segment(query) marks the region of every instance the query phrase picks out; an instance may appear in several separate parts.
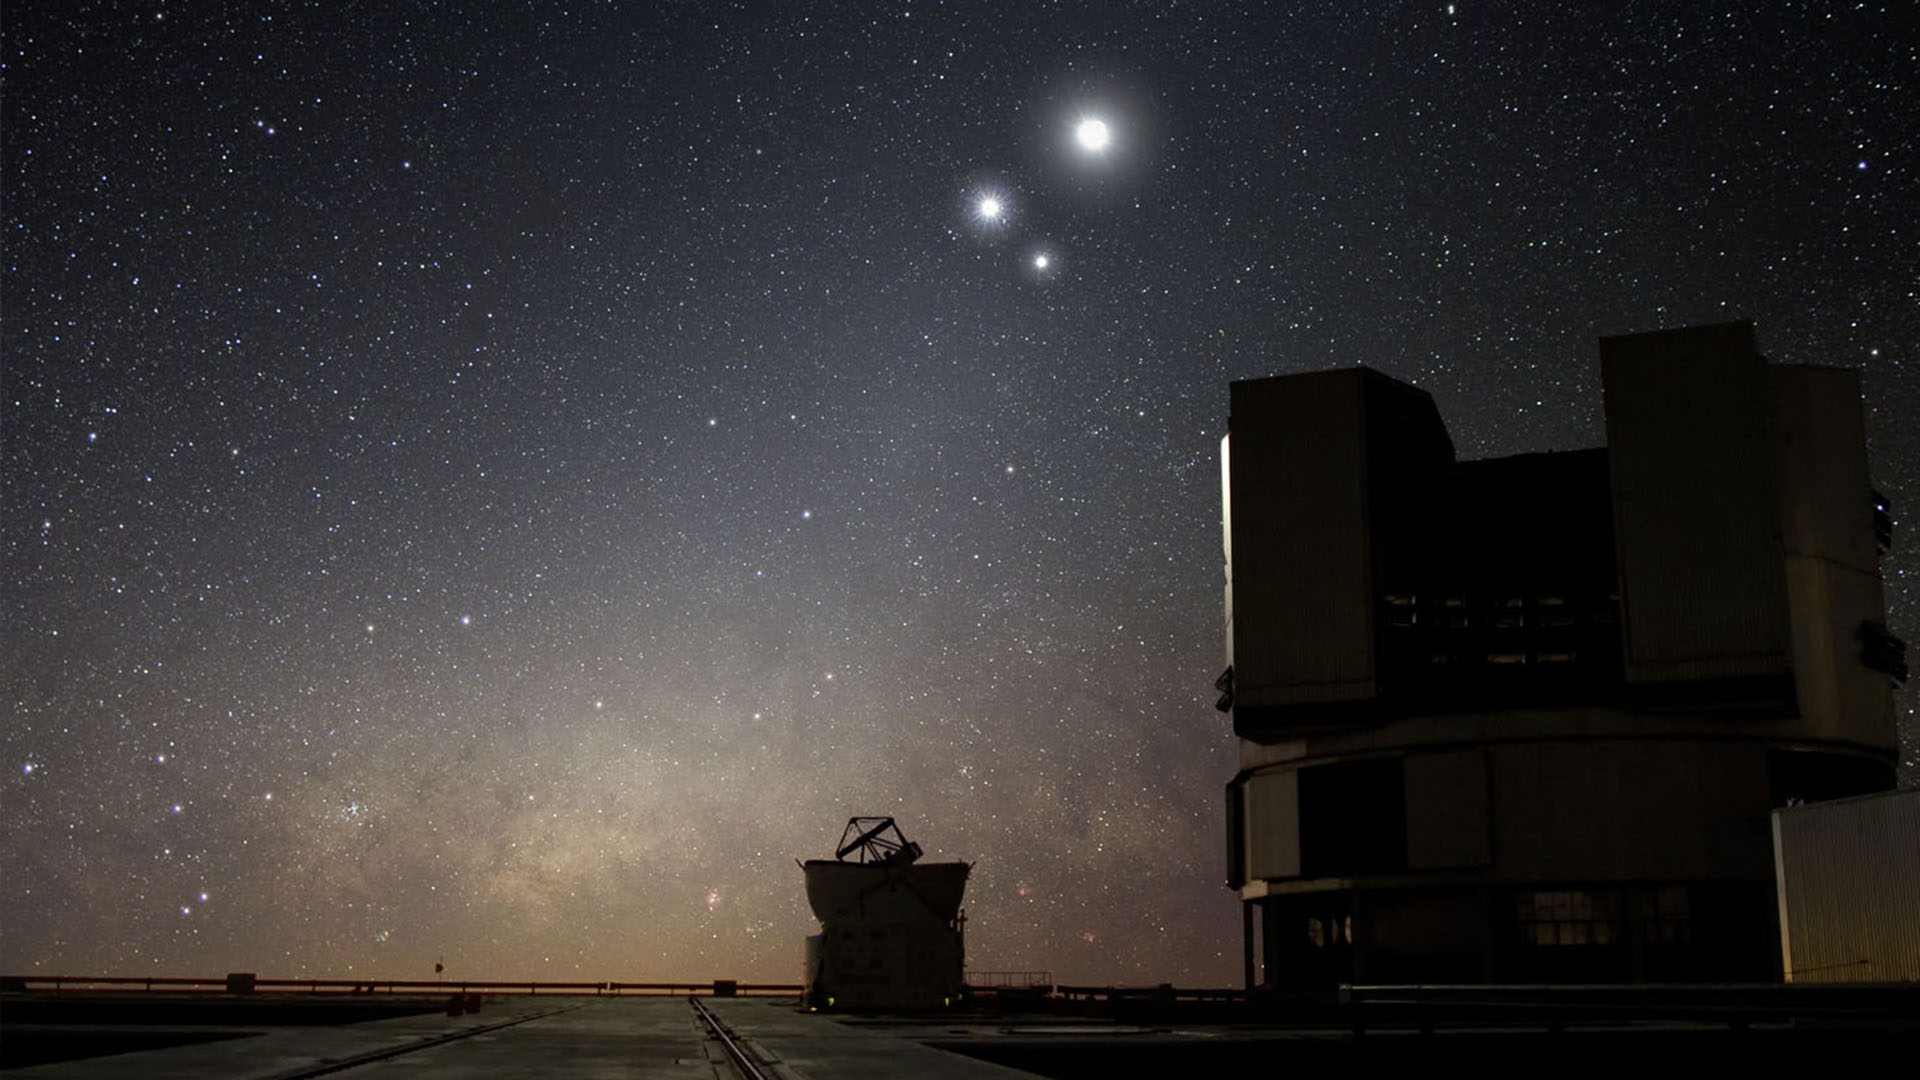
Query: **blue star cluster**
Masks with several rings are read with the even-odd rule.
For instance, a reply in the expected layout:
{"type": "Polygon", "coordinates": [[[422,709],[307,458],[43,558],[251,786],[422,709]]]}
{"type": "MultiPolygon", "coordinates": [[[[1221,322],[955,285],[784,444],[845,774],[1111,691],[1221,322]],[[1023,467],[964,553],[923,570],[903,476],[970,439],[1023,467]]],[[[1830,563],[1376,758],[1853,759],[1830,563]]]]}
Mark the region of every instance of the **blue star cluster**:
{"type": "MultiPolygon", "coordinates": [[[[1230,379],[1365,363],[1430,390],[1470,457],[1600,443],[1597,335],[1751,317],[1771,358],[1861,371],[1877,482],[1900,511],[1920,503],[1918,40],[1905,3],[1559,6],[1466,0],[1452,4],[191,4],[17,5],[0,25],[4,607],[0,968],[13,972],[303,975],[494,978],[795,980],[810,919],[793,859],[826,856],[849,814],[894,814],[931,855],[971,860],[970,967],[1049,970],[1066,982],[1230,984],[1239,978],[1239,920],[1224,877],[1222,788],[1238,759],[1210,684],[1223,663],[1217,455],[1230,379]]],[[[1886,571],[1894,629],[1916,638],[1915,543],[1901,536],[1886,571]]],[[[1906,776],[1916,772],[1912,695],[1902,697],[1906,776]]]]}

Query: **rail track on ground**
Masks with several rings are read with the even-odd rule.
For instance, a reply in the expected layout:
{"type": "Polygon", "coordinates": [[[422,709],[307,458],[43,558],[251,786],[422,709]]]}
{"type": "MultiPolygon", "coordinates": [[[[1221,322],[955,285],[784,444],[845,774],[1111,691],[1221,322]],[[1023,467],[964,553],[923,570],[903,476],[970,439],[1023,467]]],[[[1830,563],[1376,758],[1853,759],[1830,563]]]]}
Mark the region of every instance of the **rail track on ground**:
{"type": "Polygon", "coordinates": [[[745,1080],[777,1080],[776,1075],[761,1067],[727,1024],[698,998],[689,996],[688,1001],[696,1015],[714,1038],[719,1042],[729,1061],[745,1080]]]}

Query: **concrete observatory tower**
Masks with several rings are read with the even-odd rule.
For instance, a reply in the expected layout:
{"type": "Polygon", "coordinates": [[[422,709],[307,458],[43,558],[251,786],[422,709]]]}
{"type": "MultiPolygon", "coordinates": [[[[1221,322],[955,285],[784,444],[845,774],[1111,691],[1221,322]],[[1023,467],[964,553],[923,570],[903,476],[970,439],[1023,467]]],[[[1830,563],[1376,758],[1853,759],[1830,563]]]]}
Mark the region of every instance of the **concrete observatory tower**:
{"type": "Polygon", "coordinates": [[[1766,982],[1783,976],[1770,813],[1788,807],[1893,789],[1898,748],[1892,687],[1908,678],[1905,643],[1888,630],[1880,559],[1894,541],[1891,508],[1870,486],[1859,373],[1845,368],[1767,362],[1745,321],[1608,337],[1598,343],[1607,445],[1569,451],[1461,461],[1428,393],[1361,367],[1233,383],[1223,465],[1228,665],[1218,685],[1240,743],[1240,770],[1227,787],[1228,882],[1243,902],[1246,982],[1282,993],[1330,993],[1341,983],[1766,982]]]}
{"type": "Polygon", "coordinates": [[[810,860],[802,863],[809,903],[823,930],[807,938],[804,999],[811,1008],[934,1010],[957,1002],[964,988],[964,917],[959,909],[971,866],[965,862],[920,863],[921,848],[905,838],[891,817],[851,817],[832,860],[810,860]]]}

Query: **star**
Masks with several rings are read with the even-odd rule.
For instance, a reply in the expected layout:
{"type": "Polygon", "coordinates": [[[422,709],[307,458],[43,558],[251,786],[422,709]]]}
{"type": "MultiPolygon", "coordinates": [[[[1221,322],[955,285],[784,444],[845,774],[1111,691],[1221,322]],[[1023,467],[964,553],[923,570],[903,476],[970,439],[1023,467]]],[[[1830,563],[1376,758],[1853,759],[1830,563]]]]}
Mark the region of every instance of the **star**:
{"type": "MultiPolygon", "coordinates": [[[[1231,985],[1242,979],[1239,900],[1210,873],[1153,854],[1207,844],[1240,744],[1212,710],[1221,596],[1216,468],[1232,379],[1377,361],[1429,387],[1464,457],[1595,446],[1590,324],[1628,330],[1758,313],[1780,362],[1836,355],[1859,369],[1880,490],[1920,492],[1920,370],[1900,355],[1913,325],[1896,149],[1911,142],[1882,85],[1911,47],[1883,11],[1850,17],[1844,66],[1826,49],[1772,50],[1804,21],[1785,5],[1599,5],[1580,21],[1489,19],[1443,46],[1409,35],[1471,22],[1472,2],[1208,10],[1206,19],[1130,19],[1108,39],[1052,5],[960,6],[936,19],[796,18],[752,45],[624,5],[579,5],[568,20],[451,5],[399,22],[348,18],[365,64],[286,45],[341,30],[319,5],[221,26],[221,53],[272,67],[293,98],[235,79],[182,82],[169,58],[201,48],[191,19],[96,19],[68,4],[13,5],[6,42],[86,39],[115,59],[77,96],[61,49],[9,49],[8,135],[21,167],[0,170],[7,264],[4,512],[22,523],[0,567],[9,620],[0,681],[14,690],[4,731],[0,969],[205,976],[215,958],[184,940],[215,918],[205,880],[243,917],[220,947],[308,977],[389,978],[444,967],[485,980],[579,963],[579,979],[787,979],[815,925],[788,859],[830,856],[847,814],[892,813],[930,856],[979,862],[967,899],[970,961],[1058,967],[1065,983],[1231,985]],[[479,99],[364,94],[366,79],[409,80],[418,39],[507,43],[479,99]],[[1699,101],[1765,99],[1785,111],[1691,146],[1686,168],[1657,169],[1677,85],[1699,101]],[[608,42],[635,64],[714,73],[707,91],[600,93],[608,42]],[[1118,820],[1015,837],[1003,824],[1119,794],[1118,820]],[[123,137],[127,101],[205,142],[175,154],[123,137]],[[1619,81],[1606,40],[1641,58],[1687,40],[1700,62],[1619,81]],[[605,934],[606,898],[653,914],[635,933],[605,934]],[[1204,69],[1278,39],[1295,62],[1204,69]],[[1803,235],[1839,238],[1830,258],[1788,258],[1803,235]],[[1135,748],[1084,767],[1087,737],[1135,748]]],[[[1882,565],[1895,585],[1920,574],[1915,545],[1895,543],[1882,565]]],[[[1890,586],[1888,622],[1911,640],[1920,606],[1890,586]]],[[[1903,769],[1920,777],[1910,690],[1903,769]]]]}
{"type": "Polygon", "coordinates": [[[1096,154],[1104,152],[1111,144],[1112,134],[1108,124],[1099,118],[1090,117],[1081,120],[1075,129],[1075,140],[1082,150],[1096,154]]]}
{"type": "Polygon", "coordinates": [[[1011,212],[1011,205],[1004,190],[999,185],[974,187],[971,196],[970,213],[977,228],[996,231],[1006,228],[1011,212]]]}

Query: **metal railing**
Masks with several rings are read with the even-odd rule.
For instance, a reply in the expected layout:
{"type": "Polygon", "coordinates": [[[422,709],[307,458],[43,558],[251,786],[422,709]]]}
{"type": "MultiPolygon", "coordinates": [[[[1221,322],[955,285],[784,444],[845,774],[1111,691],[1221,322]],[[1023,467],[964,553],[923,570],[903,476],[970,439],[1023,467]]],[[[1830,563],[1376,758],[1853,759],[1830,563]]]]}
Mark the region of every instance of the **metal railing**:
{"type": "Polygon", "coordinates": [[[1083,986],[1061,985],[1054,988],[1056,994],[1068,1000],[1105,1001],[1171,1001],[1194,1002],[1202,1001],[1225,1002],[1241,1001],[1247,998],[1246,991],[1236,988],[1177,987],[1170,983],[1151,987],[1129,986],[1083,986]]]}
{"type": "Polygon", "coordinates": [[[155,993],[248,993],[356,995],[423,995],[483,993],[522,995],[622,996],[794,996],[802,990],[800,984],[742,983],[726,980],[698,982],[587,982],[526,980],[415,980],[298,978],[122,976],[0,975],[0,991],[23,993],[61,993],[115,991],[135,991],[155,993]]]}
{"type": "Polygon", "coordinates": [[[971,990],[998,990],[1005,989],[1028,990],[1051,990],[1054,985],[1053,973],[1049,971],[969,971],[964,974],[964,982],[971,990]]]}

